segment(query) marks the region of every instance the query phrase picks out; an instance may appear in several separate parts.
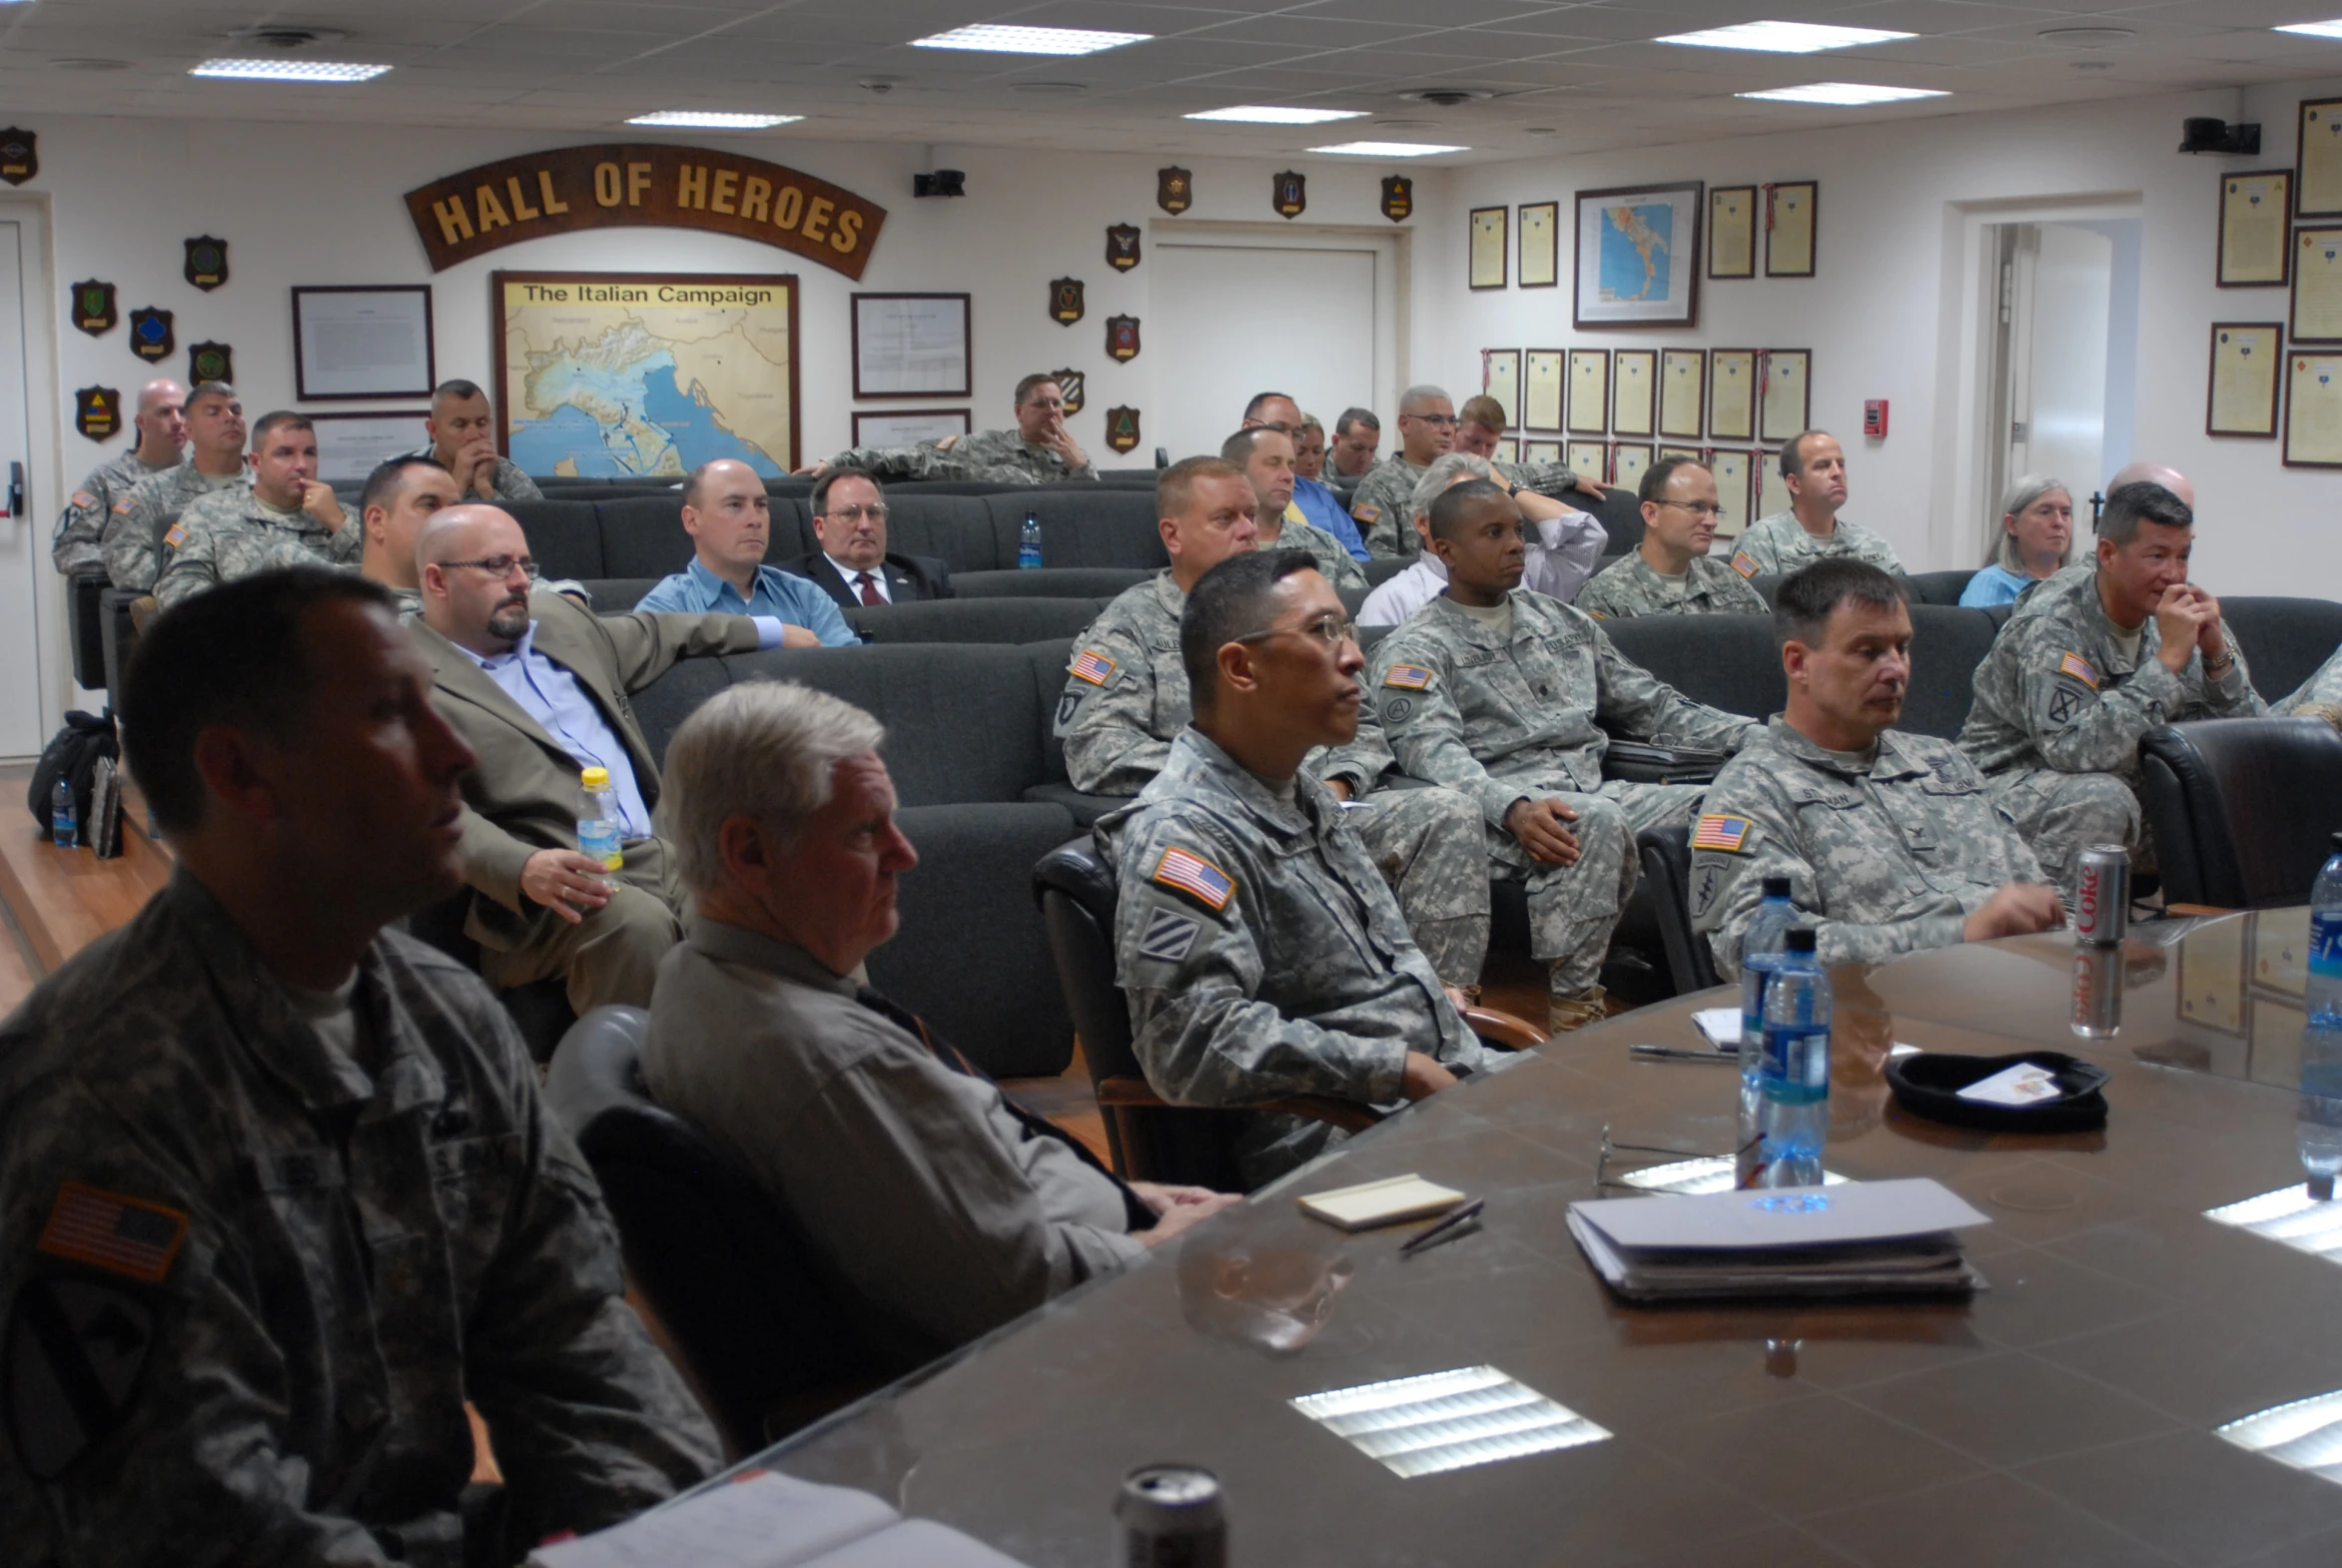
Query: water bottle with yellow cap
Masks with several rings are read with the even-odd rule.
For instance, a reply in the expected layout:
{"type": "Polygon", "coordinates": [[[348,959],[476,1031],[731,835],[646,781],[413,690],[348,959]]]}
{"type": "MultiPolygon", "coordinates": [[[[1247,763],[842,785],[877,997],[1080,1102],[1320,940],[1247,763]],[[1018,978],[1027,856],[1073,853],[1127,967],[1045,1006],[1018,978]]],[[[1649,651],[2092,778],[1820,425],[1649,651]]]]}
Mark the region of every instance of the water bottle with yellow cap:
{"type": "Polygon", "coordinates": [[[607,768],[592,765],[580,771],[585,808],[577,822],[578,847],[582,853],[600,861],[607,870],[616,871],[622,867],[621,823],[607,768]]]}

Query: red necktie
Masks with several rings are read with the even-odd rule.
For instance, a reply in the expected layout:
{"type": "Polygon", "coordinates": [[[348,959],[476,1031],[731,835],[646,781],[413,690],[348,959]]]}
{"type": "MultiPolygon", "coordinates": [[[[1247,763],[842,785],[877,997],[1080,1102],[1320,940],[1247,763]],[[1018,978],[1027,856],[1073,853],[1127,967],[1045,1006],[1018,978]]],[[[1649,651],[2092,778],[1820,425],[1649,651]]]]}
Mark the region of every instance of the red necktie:
{"type": "Polygon", "coordinates": [[[857,573],[854,579],[860,590],[860,602],[866,606],[876,606],[889,602],[876,590],[874,575],[866,571],[857,573]]]}

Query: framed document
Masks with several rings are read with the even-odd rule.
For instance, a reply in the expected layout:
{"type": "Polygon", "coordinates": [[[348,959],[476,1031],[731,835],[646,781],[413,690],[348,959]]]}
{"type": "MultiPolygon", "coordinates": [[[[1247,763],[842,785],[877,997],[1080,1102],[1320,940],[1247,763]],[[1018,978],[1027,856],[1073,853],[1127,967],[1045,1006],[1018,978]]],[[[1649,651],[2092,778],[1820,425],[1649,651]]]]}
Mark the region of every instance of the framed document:
{"type": "Polygon", "coordinates": [[[382,412],[315,412],[304,415],[314,421],[319,447],[319,478],[327,481],[365,479],[383,461],[428,447],[431,439],[423,424],[429,410],[417,409],[382,412]]]}
{"type": "Polygon", "coordinates": [[[1518,235],[1519,263],[1518,286],[1524,289],[1557,286],[1558,202],[1537,203],[1520,206],[1518,235]]]}
{"type": "Polygon", "coordinates": [[[1468,287],[1473,290],[1502,290],[1507,284],[1507,233],[1509,207],[1475,208],[1469,213],[1469,270],[1468,287]]]}
{"type": "Polygon", "coordinates": [[[1766,350],[1763,354],[1759,440],[1769,444],[1787,440],[1810,428],[1810,350],[1766,350]]]}
{"type": "Polygon", "coordinates": [[[2211,329],[2211,340],[2206,434],[2272,438],[2277,435],[2278,376],[2283,357],[2282,323],[2214,323],[2211,329]]]}
{"type": "Polygon", "coordinates": [[[1721,449],[1712,452],[1708,462],[1719,491],[1719,508],[1716,533],[1721,538],[1737,535],[1744,530],[1752,519],[1750,510],[1752,493],[1751,480],[1757,455],[1745,450],[1721,449]]]}
{"type": "Polygon", "coordinates": [[[1663,442],[1657,446],[1657,459],[1677,458],[1706,463],[1706,458],[1700,448],[1663,442]]]}
{"type": "Polygon", "coordinates": [[[1696,321],[1705,187],[1699,181],[1576,192],[1574,325],[1581,330],[1610,326],[1690,326],[1696,321]]]}
{"type": "Polygon", "coordinates": [[[1707,275],[1710,279],[1746,279],[1756,276],[1756,214],[1758,193],[1756,187],[1720,187],[1710,191],[1707,275]]]}
{"type": "Polygon", "coordinates": [[[1572,433],[1598,434],[1607,431],[1610,367],[1609,350],[1570,350],[1568,356],[1568,379],[1565,428],[1572,433]]]}
{"type": "Polygon", "coordinates": [[[1611,483],[1630,491],[1638,491],[1644,475],[1652,464],[1654,449],[1650,443],[1621,443],[1614,447],[1611,483]]]}
{"type": "Polygon", "coordinates": [[[2284,286],[2289,280],[2290,249],[2287,243],[2293,177],[2290,169],[2221,175],[2216,283],[2223,288],[2284,286]]]}
{"type": "Polygon", "coordinates": [[[292,291],[297,396],[302,401],[365,398],[428,397],[436,384],[429,285],[293,287],[292,291]]]}
{"type": "Polygon", "coordinates": [[[2252,947],[2252,983],[2257,988],[2298,1000],[2306,998],[2308,925],[2307,912],[2297,909],[2290,911],[2269,911],[2256,916],[2252,947]]]}
{"type": "Polygon", "coordinates": [[[1757,351],[1742,349],[1717,349],[1710,353],[1710,376],[1708,431],[1711,438],[1746,441],[1756,439],[1755,422],[1757,376],[1757,351]]]}
{"type": "Polygon", "coordinates": [[[1516,437],[1506,436],[1498,438],[1493,459],[1498,462],[1509,463],[1519,462],[1519,442],[1516,437]]]}
{"type": "Polygon", "coordinates": [[[2293,231],[2293,260],[2288,337],[2295,343],[2342,343],[2342,228],[2304,228],[2293,231]]]}
{"type": "Polygon", "coordinates": [[[1614,356],[1613,389],[1611,411],[1611,429],[1616,434],[1649,436],[1653,434],[1656,402],[1657,353],[1649,350],[1618,350],[1614,356]]]}
{"type": "Polygon", "coordinates": [[[1520,398],[1521,353],[1517,350],[1484,350],[1482,354],[1483,370],[1482,392],[1494,398],[1503,410],[1505,423],[1509,427],[1521,425],[1520,398]]]}
{"type": "Polygon", "coordinates": [[[1518,444],[1519,460],[1526,464],[1534,465],[1561,462],[1563,455],[1562,443],[1557,441],[1520,440],[1518,444]]]}
{"type": "Polygon", "coordinates": [[[1757,520],[1791,510],[1793,500],[1780,469],[1777,452],[1759,449],[1751,454],[1752,465],[1755,469],[1755,496],[1753,504],[1757,520]]]}
{"type": "Polygon", "coordinates": [[[2288,466],[2342,467],[2342,354],[2303,353],[2296,350],[2287,356],[2288,377],[2282,460],[2288,466]]]}
{"type": "Polygon", "coordinates": [[[1603,484],[1608,483],[1608,446],[1605,442],[1572,440],[1566,445],[1566,459],[1570,468],[1581,477],[1603,484]]]}
{"type": "Polygon", "coordinates": [[[855,294],[850,297],[855,398],[931,396],[962,397],[971,396],[972,332],[969,294],[855,294]]]}
{"type": "Polygon", "coordinates": [[[1768,213],[1766,257],[1766,276],[1770,278],[1809,278],[1815,276],[1815,252],[1818,199],[1818,182],[1777,183],[1767,188],[1768,213]]]}
{"type": "Polygon", "coordinates": [[[2303,219],[2342,217],[2342,99],[2300,101],[2294,188],[2295,216],[2303,219]]]}
{"type": "Polygon", "coordinates": [[[1560,431],[1563,427],[1564,353],[1559,350],[1531,350],[1524,352],[1524,401],[1521,424],[1529,430],[1560,431]]]}
{"type": "Polygon", "coordinates": [[[857,447],[875,446],[892,447],[930,442],[972,431],[971,412],[968,408],[940,409],[916,409],[856,410],[852,416],[852,444],[857,447]]]}
{"type": "Polygon", "coordinates": [[[1703,432],[1707,354],[1701,349],[1668,350],[1661,352],[1661,384],[1658,434],[1698,441],[1703,432]]]}

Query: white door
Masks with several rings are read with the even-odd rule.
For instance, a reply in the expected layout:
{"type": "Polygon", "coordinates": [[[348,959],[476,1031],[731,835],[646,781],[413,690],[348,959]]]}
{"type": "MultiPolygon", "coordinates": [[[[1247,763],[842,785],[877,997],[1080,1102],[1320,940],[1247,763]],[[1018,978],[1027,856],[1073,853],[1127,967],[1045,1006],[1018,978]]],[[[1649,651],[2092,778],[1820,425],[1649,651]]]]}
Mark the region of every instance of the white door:
{"type": "Polygon", "coordinates": [[[1232,243],[1173,243],[1158,238],[1145,349],[1163,357],[1154,380],[1161,408],[1134,457],[1145,461],[1160,443],[1173,460],[1215,451],[1238,426],[1247,400],[1262,391],[1284,392],[1331,429],[1342,409],[1354,404],[1377,408],[1387,431],[1394,428],[1388,348],[1377,354],[1378,341],[1389,339],[1389,315],[1377,305],[1393,292],[1386,252],[1374,245],[1328,240],[1328,248],[1285,248],[1232,243]]]}
{"type": "Polygon", "coordinates": [[[2078,502],[2100,483],[2107,405],[2106,368],[2110,313],[2113,243],[2107,236],[2067,225],[2023,225],[2013,259],[2010,369],[2014,373],[2006,481],[2029,472],[2063,479],[2078,502]]]}
{"type": "Polygon", "coordinates": [[[7,502],[9,514],[0,518],[0,757],[37,756],[43,743],[40,644],[36,598],[39,573],[48,570],[45,526],[28,514],[31,459],[28,413],[27,346],[22,225],[0,220],[0,502],[7,502]]]}

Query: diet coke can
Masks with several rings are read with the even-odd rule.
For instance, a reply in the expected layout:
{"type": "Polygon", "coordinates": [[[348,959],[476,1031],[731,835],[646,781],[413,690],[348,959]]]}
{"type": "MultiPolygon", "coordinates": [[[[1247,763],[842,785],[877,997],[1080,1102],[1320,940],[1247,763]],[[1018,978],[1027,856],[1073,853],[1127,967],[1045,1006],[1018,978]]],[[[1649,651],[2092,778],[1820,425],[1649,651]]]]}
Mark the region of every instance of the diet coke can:
{"type": "Polygon", "coordinates": [[[1116,1568],[1224,1568],[1226,1557],[1226,1528],[1219,1484],[1211,1471],[1187,1465],[1156,1464],[1132,1471],[1121,1487],[1115,1511],[1120,1537],[1116,1568]]]}
{"type": "Polygon", "coordinates": [[[2099,845],[2086,848],[2079,858],[2074,913],[2077,942],[2098,947],[2118,947],[2126,934],[2129,873],[2128,854],[2121,845],[2099,845]]]}
{"type": "Polygon", "coordinates": [[[2084,1039],[2105,1039],[2117,1036],[2121,1023],[2123,972],[2120,948],[2080,944],[2076,948],[2072,970],[2070,1027],[2073,1034],[2084,1039]]]}

